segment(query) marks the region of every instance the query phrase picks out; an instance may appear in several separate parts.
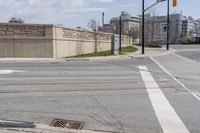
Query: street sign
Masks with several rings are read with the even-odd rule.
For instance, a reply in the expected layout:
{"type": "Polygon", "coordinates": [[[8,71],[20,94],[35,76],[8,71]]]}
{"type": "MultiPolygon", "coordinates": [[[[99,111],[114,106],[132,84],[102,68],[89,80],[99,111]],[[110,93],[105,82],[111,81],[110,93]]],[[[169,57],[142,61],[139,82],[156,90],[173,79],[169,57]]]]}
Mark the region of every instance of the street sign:
{"type": "Polygon", "coordinates": [[[176,7],[177,5],[177,0],[173,0],[173,7],[176,7]]]}

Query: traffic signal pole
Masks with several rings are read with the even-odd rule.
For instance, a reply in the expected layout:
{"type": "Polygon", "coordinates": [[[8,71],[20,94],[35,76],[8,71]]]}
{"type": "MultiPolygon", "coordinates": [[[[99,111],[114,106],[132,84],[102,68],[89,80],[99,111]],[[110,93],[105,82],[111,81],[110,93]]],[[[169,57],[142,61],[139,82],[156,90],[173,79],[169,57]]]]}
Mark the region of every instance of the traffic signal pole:
{"type": "Polygon", "coordinates": [[[144,36],[145,38],[144,31],[144,14],[145,16],[144,12],[145,13],[144,0],[142,0],[142,54],[145,54],[144,46],[145,48],[144,39],[145,41],[144,36]]]}
{"type": "MultiPolygon", "coordinates": [[[[144,16],[145,18],[145,12],[157,4],[161,2],[167,1],[165,0],[157,0],[157,2],[145,9],[145,5],[144,0],[142,0],[142,54],[145,54],[145,47],[144,49],[145,45],[144,42],[145,44],[145,35],[144,32],[145,34],[144,30],[145,28],[144,27],[144,22],[145,24],[144,20],[145,22],[144,16]]],[[[168,1],[169,3],[169,0],[168,1]]]]}
{"type": "Polygon", "coordinates": [[[167,7],[168,5],[167,10],[167,50],[169,50],[169,26],[170,20],[169,16],[170,12],[170,0],[168,0],[168,4],[167,7]]]}
{"type": "Polygon", "coordinates": [[[119,49],[121,52],[122,44],[122,19],[120,15],[120,19],[119,24],[120,28],[119,31],[120,29],[119,33],[120,31],[119,42],[119,49]]]}

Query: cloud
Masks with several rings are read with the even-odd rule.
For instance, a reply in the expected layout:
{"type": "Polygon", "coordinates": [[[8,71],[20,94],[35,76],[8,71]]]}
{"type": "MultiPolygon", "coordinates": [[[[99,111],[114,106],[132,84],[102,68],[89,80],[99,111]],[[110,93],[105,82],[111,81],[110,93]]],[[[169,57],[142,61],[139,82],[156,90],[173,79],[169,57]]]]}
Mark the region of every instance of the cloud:
{"type": "MultiPolygon", "coordinates": [[[[1,21],[7,21],[12,17],[20,17],[24,19],[29,22],[34,22],[49,23],[54,22],[68,18],[76,17],[80,14],[78,13],[89,12],[100,12],[107,9],[91,6],[92,1],[94,4],[94,0],[6,0],[0,0],[0,10],[1,14],[0,15],[1,21]]],[[[110,2],[113,0],[95,0],[97,2],[110,2]]]]}
{"type": "Polygon", "coordinates": [[[109,3],[115,1],[113,0],[95,0],[96,2],[100,2],[109,3]]]}

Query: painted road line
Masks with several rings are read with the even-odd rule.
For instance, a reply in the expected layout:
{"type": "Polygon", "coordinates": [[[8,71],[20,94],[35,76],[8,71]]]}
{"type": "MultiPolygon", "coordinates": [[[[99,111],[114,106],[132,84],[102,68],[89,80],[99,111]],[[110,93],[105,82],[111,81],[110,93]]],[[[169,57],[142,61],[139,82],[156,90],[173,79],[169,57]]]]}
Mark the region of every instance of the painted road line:
{"type": "Polygon", "coordinates": [[[184,59],[182,60],[188,61],[194,63],[198,63],[196,64],[200,63],[200,62],[190,59],[180,55],[174,53],[173,55],[178,57],[179,58],[184,59]]]}
{"type": "Polygon", "coordinates": [[[198,92],[194,93],[200,97],[200,93],[198,92]]]}
{"type": "Polygon", "coordinates": [[[20,72],[24,72],[26,71],[14,70],[0,70],[0,75],[10,74],[20,72]]]}
{"type": "Polygon", "coordinates": [[[148,93],[150,99],[155,112],[160,124],[162,128],[164,133],[189,133],[188,129],[185,126],[173,108],[170,104],[160,88],[159,87],[152,76],[151,75],[147,67],[145,66],[139,66],[139,69],[143,80],[148,93]]]}
{"type": "Polygon", "coordinates": [[[13,70],[0,70],[0,74],[3,74],[1,75],[6,74],[10,74],[14,72],[13,70]]]}
{"type": "Polygon", "coordinates": [[[165,66],[163,66],[152,57],[150,57],[151,59],[152,60],[162,69],[171,77],[179,84],[187,91],[191,94],[199,101],[200,101],[200,97],[194,92],[189,89],[180,81],[174,76],[173,77],[173,73],[172,75],[166,68],[163,67],[165,66]]]}
{"type": "Polygon", "coordinates": [[[44,77],[40,77],[36,78],[38,77],[33,78],[29,77],[25,78],[0,78],[0,80],[21,80],[19,81],[24,80],[110,80],[117,79],[115,80],[120,79],[140,79],[140,77],[112,77],[114,76],[110,77],[100,77],[94,76],[96,77],[62,77],[64,78],[60,77],[48,77],[50,78],[46,77],[48,78],[44,77]]]}

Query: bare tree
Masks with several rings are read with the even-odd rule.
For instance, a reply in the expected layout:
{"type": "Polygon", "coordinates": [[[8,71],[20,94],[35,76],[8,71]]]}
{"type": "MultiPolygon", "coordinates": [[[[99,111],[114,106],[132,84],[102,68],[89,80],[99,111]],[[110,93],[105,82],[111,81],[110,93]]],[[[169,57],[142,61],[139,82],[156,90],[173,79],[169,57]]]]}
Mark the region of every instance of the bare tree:
{"type": "Polygon", "coordinates": [[[26,22],[24,20],[20,18],[12,17],[9,21],[9,23],[21,23],[22,24],[26,22]]]}
{"type": "Polygon", "coordinates": [[[148,43],[149,42],[150,34],[150,21],[151,17],[150,13],[149,13],[145,15],[145,22],[144,26],[145,34],[145,43],[148,43]]]}
{"type": "Polygon", "coordinates": [[[150,24],[151,28],[151,32],[152,30],[151,35],[151,42],[154,42],[155,28],[155,15],[156,17],[155,13],[155,11],[156,13],[155,8],[152,9],[152,13],[151,26],[150,24]]]}
{"type": "Polygon", "coordinates": [[[95,53],[96,53],[98,49],[97,48],[97,32],[99,25],[97,24],[97,20],[94,18],[93,18],[88,21],[88,26],[93,32],[94,30],[94,34],[95,46],[95,53]]]}
{"type": "Polygon", "coordinates": [[[145,38],[146,38],[145,40],[147,44],[150,43],[154,42],[155,41],[156,27],[157,29],[156,24],[156,19],[155,15],[156,17],[156,11],[154,7],[153,9],[149,11],[147,15],[145,17],[145,33],[146,31],[145,36],[146,34],[145,38]]]}
{"type": "Polygon", "coordinates": [[[140,32],[138,27],[133,27],[135,28],[131,28],[128,32],[129,38],[130,36],[135,43],[135,40],[139,38],[140,32]]]}

